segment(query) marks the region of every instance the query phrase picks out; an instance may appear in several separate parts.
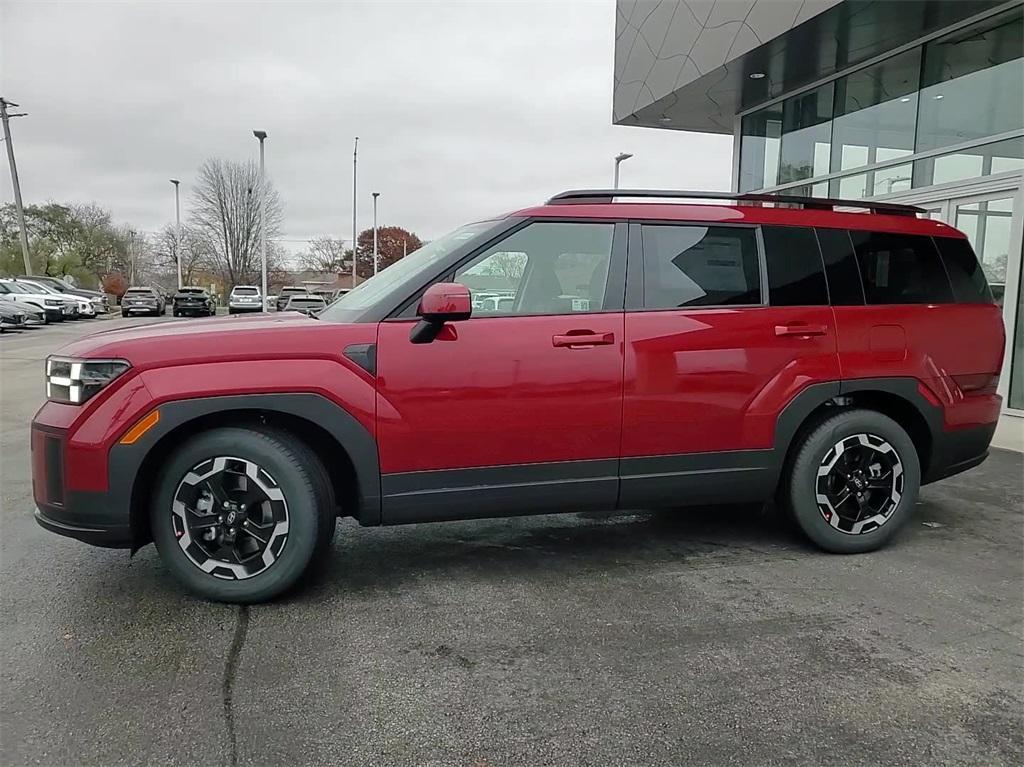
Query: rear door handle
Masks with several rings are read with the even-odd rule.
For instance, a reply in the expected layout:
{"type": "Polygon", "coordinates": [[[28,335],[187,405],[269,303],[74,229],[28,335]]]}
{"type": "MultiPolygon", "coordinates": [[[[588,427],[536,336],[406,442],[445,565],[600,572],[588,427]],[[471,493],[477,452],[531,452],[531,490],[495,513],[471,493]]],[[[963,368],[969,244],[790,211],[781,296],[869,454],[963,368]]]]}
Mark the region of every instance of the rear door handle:
{"type": "Polygon", "coordinates": [[[827,335],[827,328],[823,325],[819,325],[795,324],[779,325],[775,325],[775,335],[780,337],[787,336],[807,337],[827,335]]]}
{"type": "Polygon", "coordinates": [[[586,330],[574,330],[562,335],[554,335],[552,338],[553,347],[582,348],[591,346],[606,345],[610,345],[614,343],[614,334],[610,332],[604,333],[596,333],[586,330]]]}

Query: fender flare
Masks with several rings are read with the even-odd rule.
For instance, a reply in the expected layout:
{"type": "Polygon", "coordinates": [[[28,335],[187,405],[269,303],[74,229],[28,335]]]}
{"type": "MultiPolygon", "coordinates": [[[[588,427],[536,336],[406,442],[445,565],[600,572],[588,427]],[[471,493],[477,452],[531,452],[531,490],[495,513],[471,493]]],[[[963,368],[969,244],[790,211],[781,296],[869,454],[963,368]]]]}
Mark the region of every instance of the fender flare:
{"type": "Polygon", "coordinates": [[[235,411],[263,410],[306,420],[327,431],[346,450],[355,470],[360,498],[359,522],[363,525],[380,525],[380,472],[377,445],[373,436],[357,419],[336,403],[317,393],[276,393],[270,394],[232,395],[167,401],[158,405],[160,420],[133,445],[114,444],[109,451],[108,462],[109,490],[113,507],[127,509],[131,512],[140,470],[154,447],[175,429],[210,415],[221,415],[235,411]]]}

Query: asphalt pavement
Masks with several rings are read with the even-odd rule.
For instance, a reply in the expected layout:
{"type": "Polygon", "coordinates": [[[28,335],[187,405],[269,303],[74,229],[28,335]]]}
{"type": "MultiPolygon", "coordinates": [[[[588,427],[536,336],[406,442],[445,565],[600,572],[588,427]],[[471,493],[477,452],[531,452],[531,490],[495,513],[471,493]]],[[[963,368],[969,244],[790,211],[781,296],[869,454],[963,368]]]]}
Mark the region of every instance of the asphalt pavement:
{"type": "Polygon", "coordinates": [[[28,330],[0,337],[0,757],[1,765],[462,765],[472,767],[515,765],[1019,765],[1024,763],[1024,465],[1021,454],[997,451],[980,469],[925,488],[916,516],[888,549],[867,555],[837,556],[817,552],[759,509],[737,508],[553,516],[371,529],[343,521],[324,571],[283,601],[247,609],[199,602],[179,590],[149,545],[136,555],[98,549],[45,532],[33,522],[27,424],[43,395],[42,360],[62,344],[93,330],[161,320],[116,318],[28,330]]]}

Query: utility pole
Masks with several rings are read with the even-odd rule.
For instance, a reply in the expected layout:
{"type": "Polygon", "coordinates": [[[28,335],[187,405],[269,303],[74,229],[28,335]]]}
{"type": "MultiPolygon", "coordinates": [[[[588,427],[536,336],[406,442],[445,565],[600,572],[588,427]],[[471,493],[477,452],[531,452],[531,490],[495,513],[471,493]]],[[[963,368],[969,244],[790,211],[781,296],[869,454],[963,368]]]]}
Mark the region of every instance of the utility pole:
{"type": "Polygon", "coordinates": [[[379,268],[378,245],[377,203],[380,192],[372,192],[373,204],[373,255],[374,275],[378,274],[379,268]]]}
{"type": "Polygon", "coordinates": [[[358,143],[359,137],[357,136],[354,141],[353,164],[353,175],[352,228],[353,235],[352,258],[352,287],[356,287],[357,259],[357,239],[358,235],[357,228],[357,161],[358,143]]]}
{"type": "Polygon", "coordinates": [[[177,272],[177,285],[179,292],[183,286],[182,275],[182,269],[180,253],[181,243],[180,206],[179,193],[179,180],[170,178],[170,182],[174,185],[175,193],[175,206],[176,218],[175,241],[175,256],[177,272]]]}
{"type": "Polygon", "coordinates": [[[261,292],[262,312],[268,312],[268,283],[266,238],[266,205],[267,193],[265,171],[264,141],[267,137],[267,132],[256,130],[252,132],[259,142],[260,164],[260,241],[262,266],[261,283],[261,292]]]}
{"type": "Polygon", "coordinates": [[[24,213],[24,209],[17,170],[9,121],[11,117],[25,116],[25,113],[8,114],[7,107],[18,107],[16,103],[8,101],[0,96],[0,117],[2,121],[11,176],[20,231],[20,238],[26,276],[33,276],[24,213]]]}

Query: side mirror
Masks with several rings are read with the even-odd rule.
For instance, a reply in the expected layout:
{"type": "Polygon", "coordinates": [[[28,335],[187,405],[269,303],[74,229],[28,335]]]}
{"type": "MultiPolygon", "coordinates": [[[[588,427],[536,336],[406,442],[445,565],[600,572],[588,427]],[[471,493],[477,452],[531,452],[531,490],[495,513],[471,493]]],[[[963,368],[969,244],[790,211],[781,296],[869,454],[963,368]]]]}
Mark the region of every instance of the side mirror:
{"type": "Polygon", "coordinates": [[[410,342],[418,344],[429,343],[435,340],[446,323],[470,319],[472,311],[471,293],[466,286],[458,283],[435,283],[427,288],[422,297],[418,309],[421,320],[410,333],[410,342]]]}

